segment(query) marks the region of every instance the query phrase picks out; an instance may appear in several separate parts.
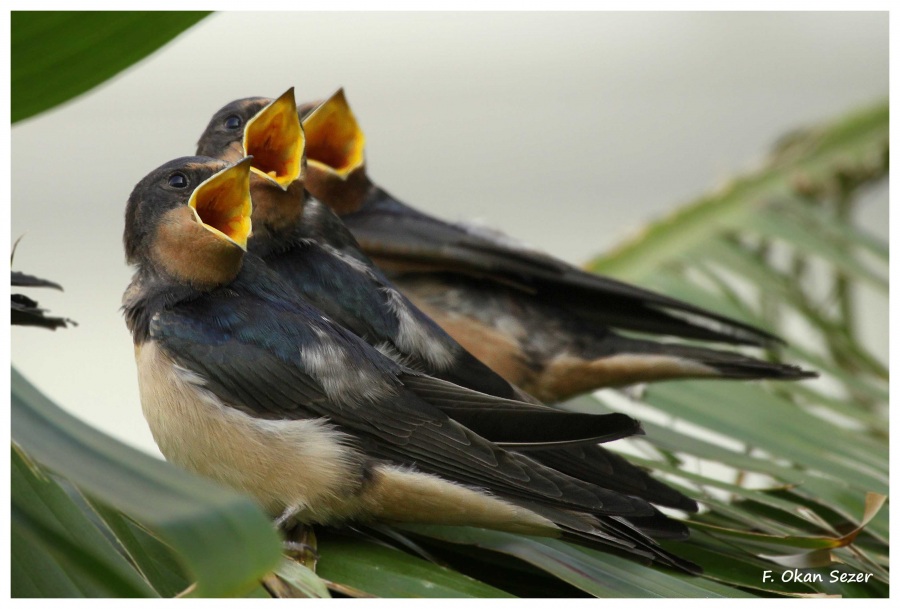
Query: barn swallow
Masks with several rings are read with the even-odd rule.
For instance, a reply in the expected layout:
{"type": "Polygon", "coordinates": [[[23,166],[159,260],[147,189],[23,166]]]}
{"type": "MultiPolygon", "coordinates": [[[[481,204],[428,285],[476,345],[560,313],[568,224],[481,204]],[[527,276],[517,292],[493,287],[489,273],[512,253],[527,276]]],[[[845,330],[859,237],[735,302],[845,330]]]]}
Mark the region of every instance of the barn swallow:
{"type": "MultiPolygon", "coordinates": [[[[499,398],[535,401],[479,361],[401,294],[361,250],[353,236],[333,212],[316,199],[307,197],[302,186],[304,163],[293,158],[304,154],[304,146],[292,89],[276,99],[256,97],[231,102],[215,113],[199,141],[197,153],[233,162],[245,154],[254,156],[251,180],[254,231],[248,242],[249,250],[261,258],[308,301],[332,319],[399,363],[461,386],[499,398]],[[284,134],[258,128],[259,124],[284,126],[284,134]],[[267,163],[264,159],[279,159],[278,163],[267,163]],[[289,174],[282,169],[286,166],[293,168],[289,174]]],[[[578,471],[579,477],[608,489],[632,494],[662,506],[696,512],[696,502],[599,446],[555,447],[553,451],[531,455],[542,462],[552,458],[561,472],[578,471]]],[[[513,418],[527,416],[520,412],[498,419],[499,425],[488,428],[483,414],[485,406],[504,407],[500,401],[486,398],[474,408],[444,399],[443,412],[495,442],[509,441],[510,428],[521,434],[521,425],[513,418]]],[[[604,441],[611,441],[636,432],[631,421],[625,420],[609,425],[604,441]]]]}
{"type": "Polygon", "coordinates": [[[643,500],[605,490],[537,463],[524,454],[498,446],[453,420],[433,404],[440,396],[427,393],[434,386],[448,392],[450,384],[406,368],[394,362],[305,302],[255,255],[244,252],[250,232],[250,158],[233,165],[203,157],[187,157],[166,163],[138,182],[127,202],[124,241],[127,261],[137,269],[125,296],[123,310],[134,340],[142,408],[160,450],[171,462],[251,494],[272,515],[287,513],[303,524],[339,524],[347,522],[428,523],[476,526],[563,539],[696,573],[699,567],[664,550],[629,521],[633,518],[661,521],[666,518],[643,500]]]}
{"type": "Polygon", "coordinates": [[[768,362],[730,352],[622,336],[617,330],[739,345],[765,346],[781,342],[776,336],[752,326],[657,293],[585,271],[523,245],[501,233],[474,226],[448,223],[413,209],[369,181],[364,159],[365,137],[341,89],[321,104],[307,104],[303,124],[307,140],[308,168],[305,187],[315,196],[335,210],[375,263],[389,274],[399,289],[470,352],[515,385],[545,402],[557,402],[597,388],[681,378],[767,379],[793,380],[817,376],[798,367],[768,362]]]}
{"type": "Polygon", "coordinates": [[[317,200],[308,197],[304,187],[305,143],[292,88],[276,99],[250,98],[229,103],[214,115],[199,141],[197,154],[235,162],[246,155],[253,156],[251,182],[254,231],[248,242],[250,251],[261,257],[296,288],[306,300],[383,352],[393,354],[406,365],[463,386],[496,396],[514,399],[526,397],[460,346],[436,324],[410,303],[373,264],[334,212],[317,200]]]}

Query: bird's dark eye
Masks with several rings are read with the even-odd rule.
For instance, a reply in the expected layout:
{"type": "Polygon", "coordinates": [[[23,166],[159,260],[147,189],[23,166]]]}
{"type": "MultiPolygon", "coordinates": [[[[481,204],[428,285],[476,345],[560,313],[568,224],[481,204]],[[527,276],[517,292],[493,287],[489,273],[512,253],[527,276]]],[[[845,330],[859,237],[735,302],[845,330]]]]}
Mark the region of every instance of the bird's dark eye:
{"type": "Polygon", "coordinates": [[[242,120],[239,116],[235,115],[231,115],[226,118],[224,124],[227,129],[232,130],[236,130],[242,126],[242,120]]]}
{"type": "Polygon", "coordinates": [[[188,179],[183,173],[177,172],[168,177],[168,184],[175,188],[186,188],[188,185],[188,179]]]}

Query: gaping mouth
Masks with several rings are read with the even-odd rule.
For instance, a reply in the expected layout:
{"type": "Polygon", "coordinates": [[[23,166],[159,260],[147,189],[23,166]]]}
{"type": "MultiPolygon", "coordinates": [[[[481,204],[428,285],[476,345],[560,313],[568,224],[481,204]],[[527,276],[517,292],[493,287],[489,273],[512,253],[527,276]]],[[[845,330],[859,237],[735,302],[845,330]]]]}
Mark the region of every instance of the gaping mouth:
{"type": "Polygon", "coordinates": [[[200,184],[191,195],[188,204],[194,211],[199,222],[211,232],[236,244],[246,251],[248,238],[251,232],[251,219],[252,207],[249,188],[249,176],[252,160],[248,157],[233,165],[218,172],[200,184]]]}
{"type": "Polygon", "coordinates": [[[243,145],[245,155],[254,157],[252,171],[273,181],[286,190],[290,184],[301,177],[305,144],[305,140],[297,112],[293,87],[259,112],[247,123],[244,133],[243,145]]]}
{"type": "Polygon", "coordinates": [[[308,162],[345,178],[354,170],[364,164],[365,137],[358,124],[345,98],[343,89],[340,89],[306,117],[303,123],[307,141],[307,154],[308,162]]]}

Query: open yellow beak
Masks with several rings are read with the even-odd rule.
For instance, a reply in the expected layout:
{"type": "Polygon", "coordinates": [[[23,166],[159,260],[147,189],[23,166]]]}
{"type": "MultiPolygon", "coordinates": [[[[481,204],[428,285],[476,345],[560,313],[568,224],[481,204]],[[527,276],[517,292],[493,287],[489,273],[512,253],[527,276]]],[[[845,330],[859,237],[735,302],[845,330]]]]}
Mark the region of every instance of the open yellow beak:
{"type": "Polygon", "coordinates": [[[298,115],[292,87],[278,98],[257,113],[247,124],[244,131],[243,147],[245,156],[253,156],[252,170],[259,175],[276,183],[285,191],[292,182],[301,178],[303,171],[303,162],[305,147],[305,139],[298,115]]]}
{"type": "Polygon", "coordinates": [[[365,137],[346,100],[343,89],[340,89],[309,114],[302,123],[306,134],[308,163],[344,179],[353,171],[364,164],[365,137]]]}
{"type": "Polygon", "coordinates": [[[252,206],[249,187],[252,158],[246,157],[239,162],[218,172],[200,184],[191,195],[188,204],[193,210],[198,221],[206,228],[218,236],[234,243],[246,251],[248,238],[251,232],[251,222],[252,206]]]}

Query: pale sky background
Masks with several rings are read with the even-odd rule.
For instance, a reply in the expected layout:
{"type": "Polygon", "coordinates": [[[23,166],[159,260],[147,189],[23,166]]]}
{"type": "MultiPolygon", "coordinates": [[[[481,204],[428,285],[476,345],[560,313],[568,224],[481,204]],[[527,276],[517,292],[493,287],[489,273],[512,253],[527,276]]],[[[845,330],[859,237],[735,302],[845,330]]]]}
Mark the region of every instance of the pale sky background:
{"type": "MultiPolygon", "coordinates": [[[[12,268],[64,283],[66,292],[27,291],[54,314],[72,317],[80,326],[53,333],[33,328],[12,328],[12,363],[56,402],[85,420],[139,448],[158,454],[140,410],[131,340],[118,309],[129,278],[121,243],[125,202],[134,184],[152,169],[173,158],[190,154],[212,113],[232,99],[254,95],[277,96],[293,84],[299,101],[324,97],[342,85],[367,135],[370,176],[402,200],[447,219],[478,219],[576,264],[614,245],[648,221],[720,184],[728,176],[751,167],[786,130],[823,121],[888,95],[888,13],[739,13],[399,14],[225,13],[210,17],[143,62],[75,101],[12,128],[12,239],[24,234],[12,268]]],[[[867,332],[877,353],[887,353],[887,305],[866,310],[867,332]]],[[[887,192],[874,196],[861,215],[866,227],[887,238],[887,192]]]]}

